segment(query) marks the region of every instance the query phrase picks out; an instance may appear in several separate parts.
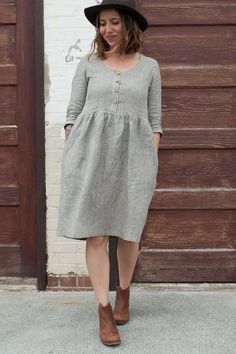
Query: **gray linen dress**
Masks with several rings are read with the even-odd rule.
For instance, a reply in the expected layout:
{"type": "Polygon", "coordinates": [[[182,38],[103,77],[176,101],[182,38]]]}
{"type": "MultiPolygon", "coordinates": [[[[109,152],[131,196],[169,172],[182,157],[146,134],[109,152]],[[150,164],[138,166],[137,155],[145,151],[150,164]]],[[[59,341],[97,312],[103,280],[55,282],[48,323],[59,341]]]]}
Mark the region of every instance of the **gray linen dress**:
{"type": "Polygon", "coordinates": [[[84,56],[78,64],[72,83],[71,97],[64,127],[69,123],[74,124],[68,139],[65,144],[61,168],[61,189],[58,214],[57,236],[84,240],[92,236],[116,236],[129,241],[140,242],[141,236],[146,220],[149,206],[155,189],[158,166],[158,154],[153,139],[153,132],[159,132],[162,137],[161,114],[161,79],[159,65],[157,61],[141,54],[138,64],[125,72],[112,70],[105,65],[103,61],[93,55],[89,60],[84,56]]]}

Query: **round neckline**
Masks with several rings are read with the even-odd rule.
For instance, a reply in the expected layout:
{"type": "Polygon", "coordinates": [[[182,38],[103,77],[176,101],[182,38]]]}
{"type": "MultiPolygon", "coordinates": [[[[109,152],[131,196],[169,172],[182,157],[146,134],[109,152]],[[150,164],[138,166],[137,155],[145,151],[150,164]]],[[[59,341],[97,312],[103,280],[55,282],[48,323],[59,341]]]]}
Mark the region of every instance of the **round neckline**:
{"type": "Polygon", "coordinates": [[[131,67],[130,69],[123,71],[117,70],[119,69],[114,69],[110,68],[105,64],[104,63],[101,59],[98,58],[98,59],[103,67],[109,71],[115,73],[127,73],[135,69],[140,63],[143,57],[144,56],[140,53],[139,59],[136,64],[131,67]]]}

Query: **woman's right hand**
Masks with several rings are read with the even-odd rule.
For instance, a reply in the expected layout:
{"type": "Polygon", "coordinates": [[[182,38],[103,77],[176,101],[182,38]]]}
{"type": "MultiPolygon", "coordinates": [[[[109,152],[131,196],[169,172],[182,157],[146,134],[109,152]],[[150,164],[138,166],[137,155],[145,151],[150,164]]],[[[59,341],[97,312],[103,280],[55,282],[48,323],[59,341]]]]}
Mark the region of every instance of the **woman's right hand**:
{"type": "Polygon", "coordinates": [[[65,128],[65,142],[66,142],[72,129],[73,125],[74,124],[67,124],[65,128]]]}

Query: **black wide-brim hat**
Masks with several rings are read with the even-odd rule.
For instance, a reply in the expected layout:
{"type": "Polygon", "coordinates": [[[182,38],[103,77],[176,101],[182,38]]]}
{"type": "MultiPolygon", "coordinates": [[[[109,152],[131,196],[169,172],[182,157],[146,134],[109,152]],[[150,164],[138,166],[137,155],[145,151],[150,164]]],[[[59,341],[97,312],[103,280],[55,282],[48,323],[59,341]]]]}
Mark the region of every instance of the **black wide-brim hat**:
{"type": "Polygon", "coordinates": [[[118,10],[121,10],[131,15],[137,22],[140,28],[143,32],[147,29],[148,25],[148,22],[144,16],[137,10],[136,1],[134,0],[118,0],[114,1],[110,0],[103,0],[100,5],[91,6],[84,9],[84,13],[89,22],[93,25],[96,26],[96,20],[97,16],[100,12],[103,9],[110,8],[114,8],[118,10]]]}

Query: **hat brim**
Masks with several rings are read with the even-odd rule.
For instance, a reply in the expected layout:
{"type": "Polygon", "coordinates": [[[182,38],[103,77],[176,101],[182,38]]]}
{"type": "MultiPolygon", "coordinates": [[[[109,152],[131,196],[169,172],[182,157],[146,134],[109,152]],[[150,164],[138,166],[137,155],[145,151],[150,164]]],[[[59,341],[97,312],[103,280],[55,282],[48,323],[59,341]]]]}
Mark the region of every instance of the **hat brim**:
{"type": "Polygon", "coordinates": [[[148,23],[145,17],[137,11],[136,10],[124,5],[114,4],[107,4],[103,5],[97,5],[89,7],[84,9],[84,13],[89,22],[93,25],[96,26],[96,19],[101,10],[107,8],[114,8],[120,10],[122,10],[128,13],[134,18],[136,19],[140,28],[143,32],[148,28],[148,23]]]}

